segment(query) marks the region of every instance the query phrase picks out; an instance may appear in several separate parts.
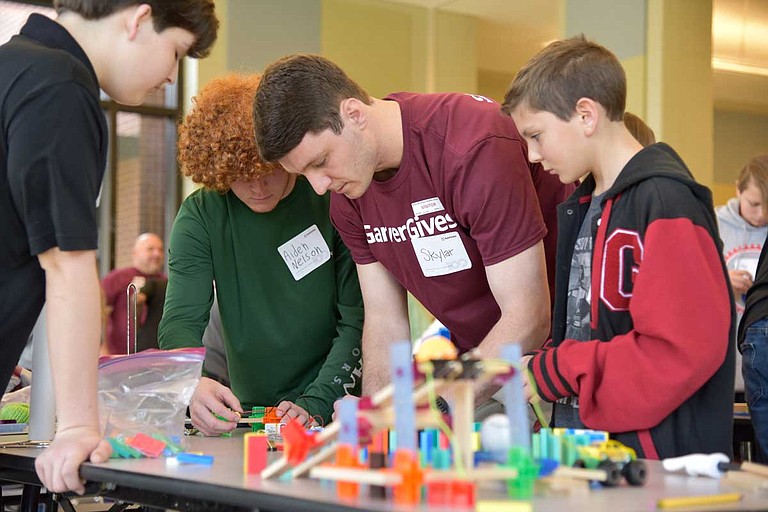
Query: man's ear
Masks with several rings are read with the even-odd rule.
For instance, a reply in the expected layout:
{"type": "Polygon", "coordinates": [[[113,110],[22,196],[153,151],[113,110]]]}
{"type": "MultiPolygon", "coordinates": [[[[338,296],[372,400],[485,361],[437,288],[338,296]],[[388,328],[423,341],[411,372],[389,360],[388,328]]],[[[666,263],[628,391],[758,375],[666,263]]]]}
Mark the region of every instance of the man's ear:
{"type": "Polygon", "coordinates": [[[146,4],[141,4],[132,8],[127,8],[126,28],[127,30],[129,40],[134,40],[138,33],[141,24],[146,21],[152,22],[152,10],[150,5],[146,4]]]}
{"type": "Polygon", "coordinates": [[[367,125],[367,115],[366,104],[356,98],[347,98],[340,103],[340,112],[342,119],[345,123],[349,122],[361,129],[364,129],[367,125]]]}
{"type": "Polygon", "coordinates": [[[586,136],[591,136],[596,131],[604,113],[601,106],[595,101],[589,98],[583,97],[576,102],[576,111],[577,121],[582,127],[586,136]]]}

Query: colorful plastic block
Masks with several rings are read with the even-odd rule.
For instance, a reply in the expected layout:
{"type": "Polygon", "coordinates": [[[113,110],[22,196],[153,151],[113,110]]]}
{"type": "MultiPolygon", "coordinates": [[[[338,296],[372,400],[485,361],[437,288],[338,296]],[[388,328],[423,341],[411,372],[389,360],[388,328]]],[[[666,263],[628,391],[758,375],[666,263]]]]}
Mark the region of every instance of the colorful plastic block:
{"type": "Polygon", "coordinates": [[[127,444],[140,452],[144,455],[150,457],[155,458],[161,455],[166,447],[166,443],[142,433],[138,433],[127,441],[127,444]]]}
{"type": "Polygon", "coordinates": [[[243,466],[244,474],[258,474],[267,466],[267,454],[268,448],[267,435],[253,432],[245,434],[243,444],[244,453],[243,458],[244,463],[243,466]]]}

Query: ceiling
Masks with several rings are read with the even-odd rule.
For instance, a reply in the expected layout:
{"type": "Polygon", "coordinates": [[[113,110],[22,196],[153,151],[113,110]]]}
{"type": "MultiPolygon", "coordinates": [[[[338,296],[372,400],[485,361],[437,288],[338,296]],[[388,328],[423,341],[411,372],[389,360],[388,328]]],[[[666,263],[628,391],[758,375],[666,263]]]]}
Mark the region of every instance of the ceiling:
{"type": "Polygon", "coordinates": [[[732,66],[736,71],[740,65],[744,71],[768,75],[768,0],[713,0],[713,60],[717,69],[732,66]]]}
{"type": "MultiPolygon", "coordinates": [[[[713,58],[723,61],[763,69],[768,73],[768,0],[713,0],[713,58]]],[[[515,34],[528,34],[542,44],[552,39],[552,34],[559,34],[563,16],[563,0],[386,0],[391,2],[474,16],[483,21],[512,28],[515,34]]]]}
{"type": "MultiPolygon", "coordinates": [[[[713,9],[712,24],[713,90],[715,103],[732,108],[768,112],[768,0],[712,0],[713,9]]],[[[497,60],[494,53],[503,53],[504,41],[508,41],[515,46],[519,55],[532,55],[552,40],[561,37],[565,16],[565,0],[384,0],[390,2],[454,13],[475,16],[480,22],[479,38],[480,46],[487,49],[478,56],[478,66],[484,70],[493,70],[497,60]],[[493,43],[483,45],[484,38],[493,43]]],[[[525,62],[510,62],[508,57],[504,65],[516,69],[525,62]]]]}

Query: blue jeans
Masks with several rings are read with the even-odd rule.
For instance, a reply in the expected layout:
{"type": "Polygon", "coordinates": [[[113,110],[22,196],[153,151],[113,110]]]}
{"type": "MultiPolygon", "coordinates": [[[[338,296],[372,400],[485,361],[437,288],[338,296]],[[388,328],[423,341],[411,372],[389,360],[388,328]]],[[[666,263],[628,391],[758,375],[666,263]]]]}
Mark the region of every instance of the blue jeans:
{"type": "Polygon", "coordinates": [[[741,348],[742,354],[742,369],[745,385],[745,394],[756,438],[759,446],[761,460],[768,460],[768,407],[768,316],[748,326],[741,348]]]}

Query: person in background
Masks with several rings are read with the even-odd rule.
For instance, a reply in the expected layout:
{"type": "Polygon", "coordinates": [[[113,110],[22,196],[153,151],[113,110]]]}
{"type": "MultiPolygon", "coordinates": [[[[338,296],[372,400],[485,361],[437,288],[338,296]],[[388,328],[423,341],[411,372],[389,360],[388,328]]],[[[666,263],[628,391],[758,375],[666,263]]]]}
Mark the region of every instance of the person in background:
{"type": "Polygon", "coordinates": [[[736,197],[729,199],[727,203],[716,208],[720,234],[724,245],[723,249],[737,306],[737,311],[740,317],[744,310],[744,297],[752,284],[763,243],[768,233],[768,154],[761,154],[754,157],[742,168],[736,181],[736,197]]]}
{"type": "Polygon", "coordinates": [[[623,116],[623,121],[630,134],[644,147],[654,144],[656,141],[655,135],[652,129],[638,116],[629,112],[625,112],[623,116]]]}
{"type": "Polygon", "coordinates": [[[529,371],[523,374],[527,393],[554,403],[554,427],[605,429],[613,438],[636,450],[639,458],[660,459],[693,453],[732,452],[734,345],[735,316],[710,190],[696,182],[680,157],[667,144],[657,143],[644,148],[625,126],[626,78],[618,58],[604,47],[579,36],[551,43],[520,69],[504,99],[503,110],[511,115],[528,144],[528,157],[558,175],[563,182],[572,183],[588,172],[588,176],[558,211],[557,285],[551,344],[522,358],[529,371]]]}
{"type": "Polygon", "coordinates": [[[100,328],[100,291],[96,265],[97,231],[96,203],[107,159],[108,129],[100,101],[100,87],[113,100],[126,105],[140,105],[150,92],[176,80],[179,60],[184,56],[205,57],[215,40],[218,25],[212,0],[53,0],[58,15],[55,20],[33,13],[19,33],[0,49],[0,227],[0,388],[4,388],[43,306],[46,302],[49,349],[53,375],[58,428],[51,446],[35,459],[35,468],[48,492],[84,491],[78,470],[82,461],[103,462],[109,457],[110,447],[100,434],[96,391],[100,328]]]}
{"type": "MultiPolygon", "coordinates": [[[[765,240],[768,235],[768,153],[752,157],[741,170],[736,181],[736,197],[729,199],[725,205],[717,207],[716,211],[720,234],[723,244],[723,251],[736,304],[737,322],[741,319],[744,312],[746,294],[753,284],[761,251],[765,240]]],[[[736,371],[735,390],[737,394],[736,401],[743,401],[740,395],[745,392],[745,379],[742,369],[743,363],[740,349],[736,359],[736,371]]]]}
{"type": "Polygon", "coordinates": [[[179,158],[184,174],[203,186],[183,201],[172,229],[169,251],[169,282],[159,336],[160,347],[168,349],[201,345],[216,289],[230,388],[204,374],[191,400],[190,411],[193,424],[205,434],[214,435],[235,429],[238,415],[254,406],[278,406],[277,414],[287,420],[297,418],[303,423],[330,421],[334,401],[348,394],[359,394],[361,370],[362,299],[354,263],[328,216],[329,196],[315,196],[308,182],[260,160],[253,136],[252,100],[260,79],[257,75],[229,75],[211,81],[195,99],[193,108],[179,128],[179,158]]]}
{"type": "Polygon", "coordinates": [[[167,278],[162,272],[165,257],[162,238],[153,233],[143,233],[136,238],[131,254],[132,266],[113,270],[102,279],[101,284],[104,296],[107,317],[105,341],[102,345],[102,353],[111,355],[131,353],[149,348],[157,348],[157,331],[163,308],[167,278]],[[128,302],[127,289],[131,283],[137,287],[136,336],[136,347],[133,346],[133,340],[127,340],[127,306],[128,302]]]}
{"type": "Polygon", "coordinates": [[[203,368],[207,377],[217,381],[227,387],[231,387],[225,350],[223,329],[217,300],[214,293],[214,300],[210,312],[209,320],[202,337],[202,343],[206,350],[203,368]]]}

